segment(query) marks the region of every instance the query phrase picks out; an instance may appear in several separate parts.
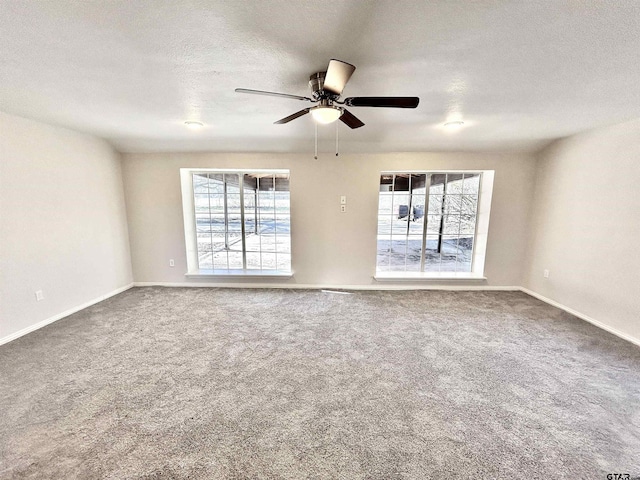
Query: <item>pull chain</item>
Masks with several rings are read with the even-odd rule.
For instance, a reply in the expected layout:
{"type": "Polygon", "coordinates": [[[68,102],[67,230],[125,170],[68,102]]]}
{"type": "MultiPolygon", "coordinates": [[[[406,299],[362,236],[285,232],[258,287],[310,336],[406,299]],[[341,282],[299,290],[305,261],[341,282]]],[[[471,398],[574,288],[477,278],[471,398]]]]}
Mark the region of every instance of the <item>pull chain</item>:
{"type": "Polygon", "coordinates": [[[315,150],[314,159],[318,160],[318,128],[317,123],[314,122],[315,128],[315,150]]]}
{"type": "Polygon", "coordinates": [[[335,156],[338,157],[339,155],[339,131],[338,124],[339,123],[335,122],[336,128],[336,151],[335,156]]]}

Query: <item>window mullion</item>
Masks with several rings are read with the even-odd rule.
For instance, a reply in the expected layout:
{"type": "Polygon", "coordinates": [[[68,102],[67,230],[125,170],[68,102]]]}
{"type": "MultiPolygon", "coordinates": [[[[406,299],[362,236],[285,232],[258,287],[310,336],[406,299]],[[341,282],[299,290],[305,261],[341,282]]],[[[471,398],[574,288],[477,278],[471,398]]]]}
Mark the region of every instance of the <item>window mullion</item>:
{"type": "Polygon", "coordinates": [[[425,209],[423,217],[422,247],[421,252],[420,267],[420,271],[424,272],[426,260],[427,238],[427,234],[429,206],[429,196],[430,188],[431,174],[427,174],[425,178],[425,209]]]}
{"type": "Polygon", "coordinates": [[[242,258],[243,270],[247,270],[246,255],[246,247],[245,224],[244,199],[244,174],[238,174],[239,183],[240,201],[241,230],[242,252],[242,258]]]}

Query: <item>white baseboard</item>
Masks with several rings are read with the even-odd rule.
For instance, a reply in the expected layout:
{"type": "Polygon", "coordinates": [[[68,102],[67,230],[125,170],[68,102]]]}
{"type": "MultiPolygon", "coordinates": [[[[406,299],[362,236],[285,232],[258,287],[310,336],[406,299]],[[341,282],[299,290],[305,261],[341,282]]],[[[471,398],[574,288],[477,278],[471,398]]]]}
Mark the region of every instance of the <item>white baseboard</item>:
{"type": "Polygon", "coordinates": [[[46,319],[0,339],[0,345],[5,344],[54,322],[134,287],[158,286],[169,287],[210,288],[274,288],[285,289],[350,290],[372,291],[379,290],[439,290],[462,291],[521,291],[546,303],[562,310],[593,325],[636,345],[640,346],[640,339],[634,337],[607,325],[591,317],[528,289],[520,286],[505,286],[469,285],[465,286],[457,285],[381,285],[377,284],[365,285],[334,285],[263,283],[216,283],[218,284],[191,282],[134,282],[125,286],[46,319]]]}
{"type": "Polygon", "coordinates": [[[565,311],[574,316],[590,323],[597,327],[634,344],[640,346],[640,339],[634,337],[630,335],[605,324],[589,316],[577,311],[558,302],[548,298],[535,292],[523,287],[519,287],[521,291],[542,301],[550,305],[565,311]]]}
{"type": "Polygon", "coordinates": [[[86,308],[132,288],[135,284],[131,283],[130,284],[112,291],[104,295],[102,295],[82,304],[62,312],[7,336],[0,339],[0,345],[8,343],[16,339],[70,315],[86,308]]]}
{"type": "Polygon", "coordinates": [[[325,289],[334,290],[379,290],[440,290],[473,291],[481,290],[492,291],[520,291],[521,287],[517,286],[455,285],[424,285],[388,284],[384,285],[376,284],[366,285],[306,284],[284,283],[209,283],[187,282],[134,282],[134,287],[146,287],[151,286],[174,287],[203,288],[262,288],[285,289],[314,289],[321,290],[325,289]]]}

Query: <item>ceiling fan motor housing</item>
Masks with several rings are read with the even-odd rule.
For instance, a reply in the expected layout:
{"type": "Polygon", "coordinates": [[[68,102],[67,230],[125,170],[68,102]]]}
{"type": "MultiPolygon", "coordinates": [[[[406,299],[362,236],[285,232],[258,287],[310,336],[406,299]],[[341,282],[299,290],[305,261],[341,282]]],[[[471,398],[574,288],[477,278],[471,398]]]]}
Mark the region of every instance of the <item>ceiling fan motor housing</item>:
{"type": "Polygon", "coordinates": [[[310,76],[309,84],[313,97],[316,101],[326,99],[333,100],[338,98],[340,96],[324,91],[324,83],[326,72],[317,72],[310,76]]]}

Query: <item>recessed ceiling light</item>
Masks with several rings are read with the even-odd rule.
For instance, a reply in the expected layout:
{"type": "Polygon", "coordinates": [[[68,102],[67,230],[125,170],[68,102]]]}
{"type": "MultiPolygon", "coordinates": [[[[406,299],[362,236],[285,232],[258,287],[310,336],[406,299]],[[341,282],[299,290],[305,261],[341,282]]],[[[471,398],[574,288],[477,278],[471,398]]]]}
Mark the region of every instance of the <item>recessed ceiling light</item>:
{"type": "Polygon", "coordinates": [[[451,121],[444,123],[444,127],[448,128],[449,129],[456,129],[461,127],[465,124],[464,123],[463,121],[451,121]]]}
{"type": "Polygon", "coordinates": [[[196,121],[186,121],[184,122],[187,127],[194,129],[198,129],[203,127],[204,125],[203,123],[196,121]]]}

